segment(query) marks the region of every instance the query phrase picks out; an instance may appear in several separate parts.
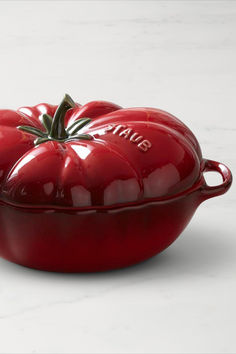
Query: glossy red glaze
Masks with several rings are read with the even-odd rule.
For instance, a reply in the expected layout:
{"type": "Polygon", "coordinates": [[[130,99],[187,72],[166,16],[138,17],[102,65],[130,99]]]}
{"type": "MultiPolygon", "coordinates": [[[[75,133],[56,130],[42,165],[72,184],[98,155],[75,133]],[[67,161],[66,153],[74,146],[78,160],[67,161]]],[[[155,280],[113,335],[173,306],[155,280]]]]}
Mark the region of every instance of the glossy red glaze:
{"type": "Polygon", "coordinates": [[[232,179],[229,169],[221,163],[203,159],[199,145],[193,133],[178,119],[166,112],[151,108],[138,108],[124,109],[112,103],[95,101],[82,106],[78,104],[67,112],[65,119],[67,127],[82,117],[92,118],[92,122],[84,127],[80,133],[92,135],[93,140],[50,141],[34,146],[35,135],[16,129],[21,124],[44,130],[39,118],[44,113],[54,116],[57,106],[42,104],[32,107],[24,107],[16,112],[7,110],[0,111],[0,186],[1,190],[0,213],[0,253],[2,257],[23,265],[39,269],[68,272],[105,270],[122,267],[136,263],[155,255],[171,244],[189,222],[197,207],[204,200],[226,192],[230,186],[232,179]],[[202,173],[211,170],[217,171],[222,174],[223,182],[220,186],[210,187],[206,184],[202,173]]]}

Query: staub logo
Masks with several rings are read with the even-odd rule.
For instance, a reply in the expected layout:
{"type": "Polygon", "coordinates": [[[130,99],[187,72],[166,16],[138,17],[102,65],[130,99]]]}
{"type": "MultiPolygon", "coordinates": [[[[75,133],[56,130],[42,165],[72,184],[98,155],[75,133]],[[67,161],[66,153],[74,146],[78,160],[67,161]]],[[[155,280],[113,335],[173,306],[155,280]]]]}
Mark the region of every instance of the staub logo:
{"type": "Polygon", "coordinates": [[[127,139],[132,143],[137,144],[138,149],[144,152],[147,152],[152,146],[151,142],[140,135],[132,129],[131,128],[127,128],[127,126],[123,125],[108,125],[105,129],[106,132],[111,132],[115,135],[117,135],[125,139],[127,139]]]}

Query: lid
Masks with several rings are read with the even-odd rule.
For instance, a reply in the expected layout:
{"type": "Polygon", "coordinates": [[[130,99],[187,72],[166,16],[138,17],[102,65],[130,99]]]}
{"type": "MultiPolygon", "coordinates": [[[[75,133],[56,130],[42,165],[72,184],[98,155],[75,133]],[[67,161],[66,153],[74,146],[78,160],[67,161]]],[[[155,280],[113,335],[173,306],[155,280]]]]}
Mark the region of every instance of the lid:
{"type": "Polygon", "coordinates": [[[46,104],[41,104],[34,107],[25,107],[15,111],[4,110],[0,111],[0,175],[1,199],[10,203],[31,206],[53,206],[82,208],[89,207],[124,205],[129,202],[141,202],[151,198],[164,198],[173,196],[188,189],[198,180],[200,172],[201,152],[198,142],[192,133],[183,123],[173,116],[161,110],[150,108],[136,108],[124,109],[112,103],[99,101],[94,101],[82,106],[74,103],[67,94],[59,107],[46,104]]]}

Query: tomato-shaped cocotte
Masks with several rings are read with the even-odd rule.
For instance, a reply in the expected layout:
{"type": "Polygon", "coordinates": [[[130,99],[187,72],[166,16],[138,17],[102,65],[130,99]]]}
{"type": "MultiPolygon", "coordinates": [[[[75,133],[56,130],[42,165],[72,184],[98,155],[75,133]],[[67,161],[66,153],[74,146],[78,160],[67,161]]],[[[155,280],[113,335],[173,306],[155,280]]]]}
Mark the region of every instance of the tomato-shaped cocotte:
{"type": "Polygon", "coordinates": [[[224,165],[211,161],[202,159],[201,149],[193,133],[178,119],[166,112],[152,108],[133,108],[125,109],[111,102],[94,101],[82,106],[76,103],[66,94],[61,104],[57,106],[42,103],[33,107],[23,107],[16,111],[0,110],[0,216],[2,223],[0,230],[0,251],[3,257],[25,265],[47,270],[80,271],[111,269],[134,263],[149,257],[167,247],[178,235],[190,219],[199,203],[207,198],[224,193],[231,184],[231,173],[224,165]],[[203,177],[203,171],[215,170],[221,173],[224,181],[222,185],[208,188],[203,177]],[[19,245],[16,241],[8,241],[14,235],[19,235],[19,245]]]}

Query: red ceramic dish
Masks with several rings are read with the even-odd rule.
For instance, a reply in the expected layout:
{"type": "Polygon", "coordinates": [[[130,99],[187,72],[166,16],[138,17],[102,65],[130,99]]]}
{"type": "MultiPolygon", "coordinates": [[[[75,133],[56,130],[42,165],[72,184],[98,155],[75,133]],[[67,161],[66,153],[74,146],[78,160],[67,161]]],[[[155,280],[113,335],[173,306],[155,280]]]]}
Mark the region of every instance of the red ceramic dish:
{"type": "Polygon", "coordinates": [[[231,185],[232,177],[229,169],[221,163],[203,159],[198,142],[192,132],[178,119],[166,112],[151,108],[138,108],[124,109],[110,102],[94,101],[83,106],[74,103],[67,94],[59,107],[46,104],[40,104],[34,107],[24,107],[16,111],[0,110],[0,255],[13,262],[26,266],[43,270],[69,272],[85,272],[106,270],[123,267],[142,261],[165,249],[178,237],[190,220],[200,203],[209,198],[225,193],[231,185]],[[215,187],[208,187],[202,174],[207,171],[217,171],[222,175],[223,183],[215,187]]]}

